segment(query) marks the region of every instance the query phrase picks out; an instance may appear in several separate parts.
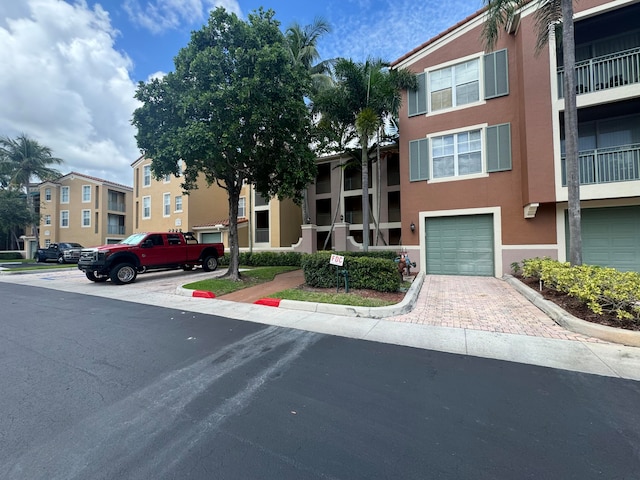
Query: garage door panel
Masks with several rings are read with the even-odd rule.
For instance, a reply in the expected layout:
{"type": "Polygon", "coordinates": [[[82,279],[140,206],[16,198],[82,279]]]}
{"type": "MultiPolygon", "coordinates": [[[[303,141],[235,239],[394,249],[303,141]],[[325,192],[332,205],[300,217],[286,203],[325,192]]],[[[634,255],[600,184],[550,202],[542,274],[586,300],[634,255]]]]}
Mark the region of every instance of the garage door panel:
{"type": "Polygon", "coordinates": [[[493,215],[469,215],[467,216],[443,217],[426,219],[425,224],[427,266],[426,271],[430,274],[477,275],[494,276],[493,215]]]}

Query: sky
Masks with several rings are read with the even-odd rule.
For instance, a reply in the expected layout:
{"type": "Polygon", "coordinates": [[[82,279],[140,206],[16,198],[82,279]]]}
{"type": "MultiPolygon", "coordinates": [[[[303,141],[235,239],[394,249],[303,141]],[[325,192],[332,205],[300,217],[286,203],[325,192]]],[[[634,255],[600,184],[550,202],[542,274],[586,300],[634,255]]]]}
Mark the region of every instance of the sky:
{"type": "Polygon", "coordinates": [[[136,129],[131,125],[132,113],[139,105],[134,96],[137,84],[174,70],[173,59],[180,49],[187,46],[192,31],[198,30],[207,22],[209,11],[221,6],[243,18],[260,7],[273,10],[283,30],[295,22],[303,26],[320,17],[328,21],[333,30],[317,44],[322,59],[341,57],[363,62],[368,56],[393,61],[481,8],[483,0],[130,0],[0,0],[0,137],[16,138],[21,133],[52,149],[54,156],[64,160],[57,168],[64,174],[77,172],[125,185],[133,185],[131,164],[141,155],[135,140],[136,129]]]}

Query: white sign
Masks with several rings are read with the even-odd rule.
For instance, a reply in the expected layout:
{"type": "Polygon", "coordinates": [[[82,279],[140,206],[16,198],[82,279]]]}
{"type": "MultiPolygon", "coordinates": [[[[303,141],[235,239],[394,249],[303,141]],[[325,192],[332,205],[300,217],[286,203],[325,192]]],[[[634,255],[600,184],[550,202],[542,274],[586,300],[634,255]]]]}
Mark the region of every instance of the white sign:
{"type": "Polygon", "coordinates": [[[330,260],[330,264],[333,265],[339,266],[343,266],[344,260],[344,256],[336,255],[337,254],[332,254],[330,260]]]}

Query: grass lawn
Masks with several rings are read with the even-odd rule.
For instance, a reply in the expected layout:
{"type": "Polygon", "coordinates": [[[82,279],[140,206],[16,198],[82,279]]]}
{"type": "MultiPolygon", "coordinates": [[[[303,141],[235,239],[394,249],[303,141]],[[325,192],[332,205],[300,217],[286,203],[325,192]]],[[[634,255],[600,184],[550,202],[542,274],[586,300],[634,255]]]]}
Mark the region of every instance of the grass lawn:
{"type": "Polygon", "coordinates": [[[366,298],[361,296],[356,293],[346,293],[312,292],[294,288],[278,292],[267,297],[292,300],[343,305],[369,307],[377,307],[391,305],[399,303],[395,301],[388,301],[377,298],[366,298]]]}
{"type": "Polygon", "coordinates": [[[257,267],[241,271],[242,281],[237,282],[226,278],[214,278],[195,282],[183,285],[183,288],[196,290],[200,290],[213,292],[217,296],[221,296],[235,291],[271,281],[278,274],[301,269],[298,267],[278,266],[276,267],[257,267]]]}

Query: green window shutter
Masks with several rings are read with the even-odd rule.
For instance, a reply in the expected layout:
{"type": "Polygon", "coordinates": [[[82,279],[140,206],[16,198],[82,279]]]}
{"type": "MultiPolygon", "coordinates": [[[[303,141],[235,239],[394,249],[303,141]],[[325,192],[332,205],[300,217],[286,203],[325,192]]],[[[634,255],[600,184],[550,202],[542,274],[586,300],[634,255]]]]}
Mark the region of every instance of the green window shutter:
{"type": "Polygon", "coordinates": [[[487,127],[486,132],[487,172],[493,172],[512,170],[511,146],[511,142],[510,123],[487,127]]]}
{"type": "Polygon", "coordinates": [[[485,94],[485,99],[495,98],[509,94],[508,81],[508,62],[507,49],[497,51],[484,55],[484,72],[485,94]]]}
{"type": "Polygon", "coordinates": [[[428,139],[424,139],[409,141],[409,152],[410,174],[410,181],[429,180],[429,166],[428,143],[428,139]]]}
{"type": "Polygon", "coordinates": [[[412,116],[426,113],[427,111],[426,79],[426,74],[424,73],[416,75],[416,77],[418,84],[417,90],[408,90],[408,116],[412,116]]]}

